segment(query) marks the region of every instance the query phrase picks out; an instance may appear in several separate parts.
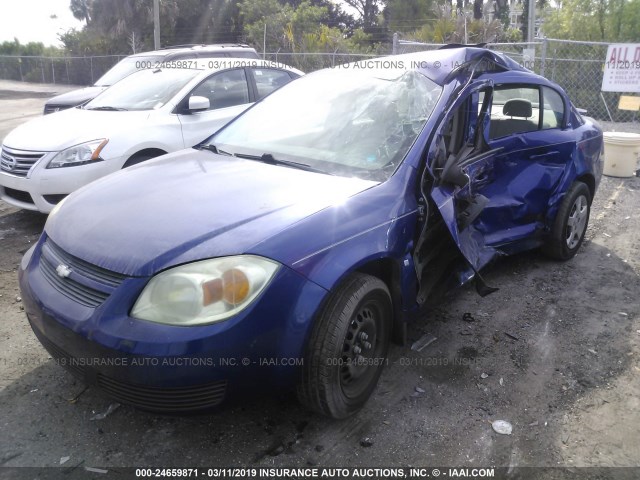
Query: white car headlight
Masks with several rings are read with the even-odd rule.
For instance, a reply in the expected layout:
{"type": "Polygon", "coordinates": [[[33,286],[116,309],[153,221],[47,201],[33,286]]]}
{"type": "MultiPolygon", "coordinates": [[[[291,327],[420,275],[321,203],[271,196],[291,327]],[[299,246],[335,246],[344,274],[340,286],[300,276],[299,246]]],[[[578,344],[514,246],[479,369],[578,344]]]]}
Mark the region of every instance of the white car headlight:
{"type": "Polygon", "coordinates": [[[81,165],[102,160],[100,156],[101,151],[108,142],[108,139],[99,139],[73,146],[61,151],[52,158],[46,168],[57,168],[81,165]]]}
{"type": "Polygon", "coordinates": [[[133,307],[131,315],[136,318],[169,325],[186,326],[208,324],[224,320],[238,313],[248,306],[267,285],[278,269],[279,263],[260,257],[248,255],[243,255],[206,260],[184,265],[167,270],[154,276],[146,286],[133,307]]]}

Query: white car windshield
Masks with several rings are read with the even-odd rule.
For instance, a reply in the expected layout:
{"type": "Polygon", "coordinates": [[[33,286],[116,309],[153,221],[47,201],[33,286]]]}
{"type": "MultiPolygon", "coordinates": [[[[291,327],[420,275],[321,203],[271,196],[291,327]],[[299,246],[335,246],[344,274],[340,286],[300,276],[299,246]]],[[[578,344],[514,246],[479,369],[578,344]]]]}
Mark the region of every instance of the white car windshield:
{"type": "Polygon", "coordinates": [[[402,161],[431,114],[441,93],[442,88],[418,72],[402,70],[356,70],[344,68],[320,71],[300,78],[270,95],[209,139],[209,145],[221,153],[302,167],[331,174],[357,177],[380,181],[386,180],[402,161]]]}
{"type": "Polygon", "coordinates": [[[94,86],[106,87],[110,86],[133,73],[142,69],[151,67],[164,58],[163,56],[156,55],[154,56],[143,56],[127,57],[120,61],[95,82],[94,86]]]}
{"type": "Polygon", "coordinates": [[[144,70],[131,75],[109,88],[85,105],[84,109],[91,110],[149,110],[161,108],[172,98],[192,79],[202,71],[190,69],[157,69],[155,70],[144,70]]]}

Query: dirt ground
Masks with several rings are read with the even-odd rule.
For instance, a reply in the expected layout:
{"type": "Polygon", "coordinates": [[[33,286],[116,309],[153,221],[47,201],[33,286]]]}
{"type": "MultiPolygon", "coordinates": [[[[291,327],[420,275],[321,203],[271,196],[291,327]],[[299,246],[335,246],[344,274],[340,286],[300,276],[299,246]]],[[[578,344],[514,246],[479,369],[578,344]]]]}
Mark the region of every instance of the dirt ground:
{"type": "MultiPolygon", "coordinates": [[[[538,467],[640,467],[640,210],[640,178],[619,179],[604,177],[594,202],[587,238],[576,259],[559,264],[534,251],[503,260],[486,270],[485,279],[501,290],[481,299],[472,288],[460,289],[409,327],[409,345],[391,347],[390,363],[366,408],[348,421],[333,421],[311,414],[297,404],[293,395],[285,394],[279,398],[254,398],[214,414],[181,418],[150,414],[122,405],[101,421],[91,418],[107,410],[113,402],[96,390],[84,386],[54,362],[36,340],[27,323],[19,297],[16,269],[22,255],[37,238],[46,221],[45,216],[0,205],[0,466],[59,466],[62,458],[64,478],[82,478],[83,467],[100,467],[116,473],[119,467],[146,466],[337,467],[369,466],[538,467]],[[491,429],[492,420],[507,420],[514,426],[512,435],[499,435],[491,429]],[[418,354],[410,345],[427,332],[438,338],[418,354]]],[[[29,103],[32,115],[38,114],[45,100],[35,94],[20,101],[29,103]]],[[[5,97],[0,97],[4,110],[16,107],[5,97]]],[[[640,469],[635,469],[629,478],[640,478],[640,469]]]]}

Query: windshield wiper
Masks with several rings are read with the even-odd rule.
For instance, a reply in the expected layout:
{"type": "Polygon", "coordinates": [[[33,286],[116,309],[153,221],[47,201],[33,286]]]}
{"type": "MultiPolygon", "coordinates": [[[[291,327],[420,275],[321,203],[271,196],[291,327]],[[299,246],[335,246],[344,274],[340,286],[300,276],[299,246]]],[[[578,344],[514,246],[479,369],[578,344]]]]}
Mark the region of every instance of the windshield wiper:
{"type": "Polygon", "coordinates": [[[332,174],[323,170],[318,169],[307,164],[285,160],[278,159],[274,158],[272,154],[268,153],[265,153],[260,156],[256,155],[243,154],[239,153],[235,153],[234,156],[241,158],[244,158],[252,160],[256,160],[272,165],[278,165],[290,167],[312,172],[325,174],[332,175],[332,174]]]}
{"type": "Polygon", "coordinates": [[[123,108],[116,107],[110,106],[98,106],[100,107],[85,108],[88,110],[108,111],[127,111],[127,109],[123,108]]]}
{"type": "Polygon", "coordinates": [[[192,147],[199,150],[205,150],[210,151],[216,154],[226,155],[229,156],[233,156],[232,154],[226,151],[222,150],[218,148],[213,144],[202,144],[192,147]]]}

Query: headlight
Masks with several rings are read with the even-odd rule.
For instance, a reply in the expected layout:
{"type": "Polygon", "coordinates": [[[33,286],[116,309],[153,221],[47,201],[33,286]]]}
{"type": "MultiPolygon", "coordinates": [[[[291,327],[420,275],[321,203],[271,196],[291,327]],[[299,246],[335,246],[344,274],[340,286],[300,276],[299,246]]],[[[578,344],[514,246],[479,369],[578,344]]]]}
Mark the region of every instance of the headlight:
{"type": "Polygon", "coordinates": [[[207,324],[224,320],[238,313],[248,306],[267,285],[278,269],[278,263],[261,257],[244,255],[201,261],[173,268],[154,276],[147,285],[133,307],[131,314],[133,317],[159,323],[182,326],[207,324]]]}
{"type": "Polygon", "coordinates": [[[88,163],[103,160],[100,156],[101,151],[108,142],[108,139],[99,139],[71,147],[64,150],[55,155],[50,161],[46,168],[56,168],[81,165],[88,163]]]}

